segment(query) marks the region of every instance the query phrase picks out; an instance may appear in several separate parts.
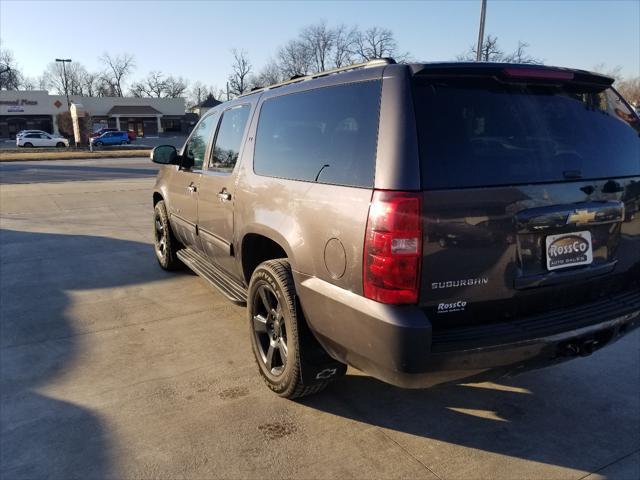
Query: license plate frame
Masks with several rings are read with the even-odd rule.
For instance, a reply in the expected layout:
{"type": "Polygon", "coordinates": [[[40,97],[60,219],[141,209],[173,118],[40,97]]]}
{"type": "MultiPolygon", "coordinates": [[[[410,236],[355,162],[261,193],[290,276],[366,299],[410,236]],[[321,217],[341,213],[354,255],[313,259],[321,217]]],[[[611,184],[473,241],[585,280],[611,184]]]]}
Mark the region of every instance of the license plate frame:
{"type": "Polygon", "coordinates": [[[591,231],[580,231],[578,232],[571,232],[553,235],[548,235],[545,239],[545,255],[547,270],[552,271],[573,267],[592,264],[593,260],[593,245],[591,231]]]}

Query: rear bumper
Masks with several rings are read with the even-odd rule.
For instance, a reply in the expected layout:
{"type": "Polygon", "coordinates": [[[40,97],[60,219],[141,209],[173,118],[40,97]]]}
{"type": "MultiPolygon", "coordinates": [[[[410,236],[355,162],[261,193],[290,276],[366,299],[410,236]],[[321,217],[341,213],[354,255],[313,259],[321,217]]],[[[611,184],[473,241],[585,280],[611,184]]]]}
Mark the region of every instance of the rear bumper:
{"type": "MultiPolygon", "coordinates": [[[[576,312],[575,319],[581,318],[582,322],[566,322],[567,330],[559,331],[555,320],[554,329],[541,329],[544,318],[531,318],[531,328],[527,329],[524,320],[517,323],[518,330],[527,338],[495,335],[478,343],[473,341],[479,332],[470,331],[469,342],[459,337],[453,341],[433,332],[431,323],[421,309],[415,306],[391,306],[372,301],[316,278],[295,274],[297,290],[305,316],[311,329],[325,349],[337,360],[351,365],[382,381],[406,388],[422,388],[450,382],[479,381],[555,364],[580,355],[586,355],[613,342],[640,326],[640,293],[625,296],[627,302],[608,312],[600,301],[594,309],[598,318],[585,319],[584,312],[589,310],[589,305],[582,305],[576,312]]],[[[563,319],[571,318],[568,311],[562,311],[563,319]]],[[[553,312],[554,318],[558,317],[558,312],[553,312]]]]}

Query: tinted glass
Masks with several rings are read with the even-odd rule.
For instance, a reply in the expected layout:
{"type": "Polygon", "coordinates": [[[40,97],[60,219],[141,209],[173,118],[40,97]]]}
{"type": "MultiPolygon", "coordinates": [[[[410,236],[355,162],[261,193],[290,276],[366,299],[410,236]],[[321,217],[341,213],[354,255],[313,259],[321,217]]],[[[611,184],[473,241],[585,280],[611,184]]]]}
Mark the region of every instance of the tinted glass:
{"type": "Polygon", "coordinates": [[[203,164],[206,148],[212,132],[216,125],[215,119],[218,117],[208,116],[200,121],[185,147],[184,151],[184,155],[188,160],[194,169],[201,169],[203,164]]]}
{"type": "Polygon", "coordinates": [[[257,130],[254,163],[254,171],[258,174],[293,179],[324,183],[368,187],[373,186],[381,86],[379,81],[364,82],[323,88],[281,96],[266,101],[262,106],[257,130]]]}
{"type": "Polygon", "coordinates": [[[614,91],[582,86],[548,87],[504,84],[492,79],[446,80],[416,81],[414,93],[422,166],[423,186],[428,189],[500,185],[640,175],[640,127],[638,119],[626,106],[614,91]]]}
{"type": "Polygon", "coordinates": [[[216,136],[215,145],[212,154],[209,166],[209,170],[227,173],[232,171],[237,161],[242,140],[250,110],[249,105],[244,105],[239,107],[228,110],[223,113],[222,120],[216,136]]]}

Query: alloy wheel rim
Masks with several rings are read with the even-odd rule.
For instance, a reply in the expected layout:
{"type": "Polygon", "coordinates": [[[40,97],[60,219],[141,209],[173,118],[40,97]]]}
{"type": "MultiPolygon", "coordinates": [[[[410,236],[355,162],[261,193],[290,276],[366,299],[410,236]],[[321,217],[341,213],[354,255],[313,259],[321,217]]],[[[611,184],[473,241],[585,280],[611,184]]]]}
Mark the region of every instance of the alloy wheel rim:
{"type": "Polygon", "coordinates": [[[253,309],[252,326],[259,355],[263,365],[270,374],[275,377],[281,376],[286,367],[288,355],[287,334],[282,308],[272,288],[267,283],[261,283],[257,289],[253,301],[253,309]]]}
{"type": "Polygon", "coordinates": [[[156,250],[159,256],[163,258],[165,256],[166,248],[166,231],[159,216],[160,215],[156,215],[154,221],[155,226],[154,230],[155,232],[155,240],[156,250]]]}

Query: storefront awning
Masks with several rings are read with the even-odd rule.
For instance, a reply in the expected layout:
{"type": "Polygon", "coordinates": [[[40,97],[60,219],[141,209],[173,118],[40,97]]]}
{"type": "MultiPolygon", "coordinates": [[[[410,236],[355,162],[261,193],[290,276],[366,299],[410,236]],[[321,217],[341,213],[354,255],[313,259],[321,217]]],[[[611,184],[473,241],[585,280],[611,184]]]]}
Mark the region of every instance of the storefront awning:
{"type": "Polygon", "coordinates": [[[152,115],[155,116],[161,114],[161,112],[152,107],[147,105],[138,106],[134,106],[118,105],[120,106],[115,106],[108,111],[107,116],[114,116],[118,115],[123,116],[129,116],[133,117],[140,116],[148,116],[152,115]]]}

